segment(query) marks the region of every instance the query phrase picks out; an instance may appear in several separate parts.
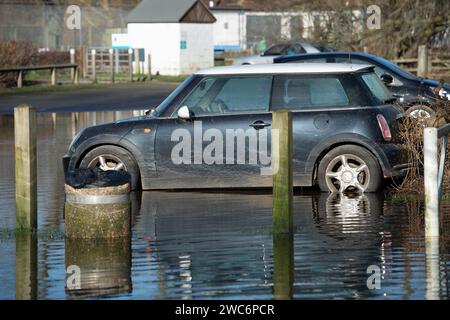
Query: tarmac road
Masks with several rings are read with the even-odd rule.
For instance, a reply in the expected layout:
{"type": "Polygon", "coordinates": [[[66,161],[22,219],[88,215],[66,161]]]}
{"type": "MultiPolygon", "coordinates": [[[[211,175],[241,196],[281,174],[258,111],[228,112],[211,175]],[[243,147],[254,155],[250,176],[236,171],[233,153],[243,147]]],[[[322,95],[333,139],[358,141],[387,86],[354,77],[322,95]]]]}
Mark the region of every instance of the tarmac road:
{"type": "Polygon", "coordinates": [[[14,94],[0,95],[0,114],[12,114],[14,107],[20,104],[30,104],[36,108],[38,112],[78,112],[101,111],[133,110],[146,109],[157,106],[166,97],[179,85],[175,83],[151,82],[149,83],[119,84],[96,88],[83,88],[75,91],[14,94]]]}

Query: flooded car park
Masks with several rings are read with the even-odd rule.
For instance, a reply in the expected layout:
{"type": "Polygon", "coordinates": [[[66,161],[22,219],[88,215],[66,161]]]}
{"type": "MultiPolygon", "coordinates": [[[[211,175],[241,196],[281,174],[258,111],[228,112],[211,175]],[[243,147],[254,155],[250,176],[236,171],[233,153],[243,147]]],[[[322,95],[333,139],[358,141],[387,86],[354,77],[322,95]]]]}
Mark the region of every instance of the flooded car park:
{"type": "Polygon", "coordinates": [[[94,242],[72,241],[64,238],[64,180],[61,159],[74,135],[83,127],[129,117],[141,112],[119,112],[38,114],[38,237],[15,234],[14,161],[13,116],[0,116],[0,267],[0,299],[28,298],[47,299],[78,299],[82,298],[137,299],[273,299],[275,286],[286,288],[287,298],[302,299],[420,299],[429,298],[448,299],[449,233],[450,204],[444,200],[441,215],[442,231],[439,252],[430,251],[424,240],[423,204],[421,199],[413,195],[395,196],[376,193],[339,195],[320,192],[312,188],[296,189],[294,199],[293,263],[288,265],[294,277],[282,279],[274,278],[274,255],[286,255],[283,247],[275,247],[272,235],[272,190],[159,191],[133,192],[131,198],[132,236],[127,239],[94,242]],[[72,290],[67,287],[67,268],[74,264],[79,265],[84,275],[78,288],[72,290]],[[381,288],[370,288],[368,269],[373,266],[381,272],[381,288]]]}

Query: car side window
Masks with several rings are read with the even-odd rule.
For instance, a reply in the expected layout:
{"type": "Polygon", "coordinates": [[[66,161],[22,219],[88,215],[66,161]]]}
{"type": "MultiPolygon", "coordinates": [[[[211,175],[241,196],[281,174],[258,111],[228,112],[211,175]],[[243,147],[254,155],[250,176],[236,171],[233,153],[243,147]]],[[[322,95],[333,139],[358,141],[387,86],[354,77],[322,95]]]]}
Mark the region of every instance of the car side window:
{"type": "Polygon", "coordinates": [[[287,50],[286,54],[289,55],[297,54],[306,53],[306,50],[299,44],[293,44],[293,45],[287,48],[287,50]]]}
{"type": "Polygon", "coordinates": [[[299,109],[315,109],[327,107],[343,107],[349,105],[349,99],[340,80],[337,76],[331,76],[323,75],[319,76],[313,75],[293,75],[283,76],[276,76],[274,80],[274,85],[272,101],[273,108],[286,108],[294,110],[299,109]]]}
{"type": "MultiPolygon", "coordinates": [[[[234,76],[230,77],[219,76],[215,77],[208,77],[201,81],[186,98],[182,101],[177,109],[182,106],[186,106],[197,116],[215,115],[248,112],[267,112],[269,108],[270,95],[271,91],[272,76],[234,76]]],[[[172,116],[177,116],[175,112],[172,116]]]]}
{"type": "Polygon", "coordinates": [[[328,62],[326,58],[310,58],[306,59],[303,59],[295,61],[293,62],[298,63],[324,63],[328,62]]]}

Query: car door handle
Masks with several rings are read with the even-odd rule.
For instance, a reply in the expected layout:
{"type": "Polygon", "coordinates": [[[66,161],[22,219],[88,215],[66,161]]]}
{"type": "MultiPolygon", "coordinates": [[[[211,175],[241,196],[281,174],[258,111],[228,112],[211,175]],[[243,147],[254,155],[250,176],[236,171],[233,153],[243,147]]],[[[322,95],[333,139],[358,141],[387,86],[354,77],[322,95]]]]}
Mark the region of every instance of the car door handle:
{"type": "Polygon", "coordinates": [[[263,122],[265,121],[258,120],[248,126],[252,127],[257,130],[267,127],[268,127],[272,124],[268,123],[263,122]]]}

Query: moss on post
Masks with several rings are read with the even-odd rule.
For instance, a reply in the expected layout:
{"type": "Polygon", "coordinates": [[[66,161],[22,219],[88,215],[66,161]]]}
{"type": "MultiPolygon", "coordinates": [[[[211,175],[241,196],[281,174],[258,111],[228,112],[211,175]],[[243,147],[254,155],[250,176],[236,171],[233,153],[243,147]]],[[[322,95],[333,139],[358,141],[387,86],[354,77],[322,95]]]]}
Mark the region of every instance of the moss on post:
{"type": "Polygon", "coordinates": [[[292,124],[292,116],[290,111],[282,109],[273,113],[272,128],[272,157],[273,179],[273,233],[291,233],[293,230],[293,217],[292,213],[293,189],[292,164],[293,145],[292,124]]]}
{"type": "Polygon", "coordinates": [[[114,200],[111,196],[128,196],[130,191],[129,184],[113,187],[76,189],[66,185],[66,193],[67,197],[76,199],[76,201],[66,201],[65,208],[65,233],[67,238],[82,238],[86,239],[93,238],[113,238],[126,237],[130,235],[130,204],[129,200],[114,200]],[[108,201],[111,197],[112,201],[108,201]],[[101,201],[96,200],[101,199],[101,201]]]}

